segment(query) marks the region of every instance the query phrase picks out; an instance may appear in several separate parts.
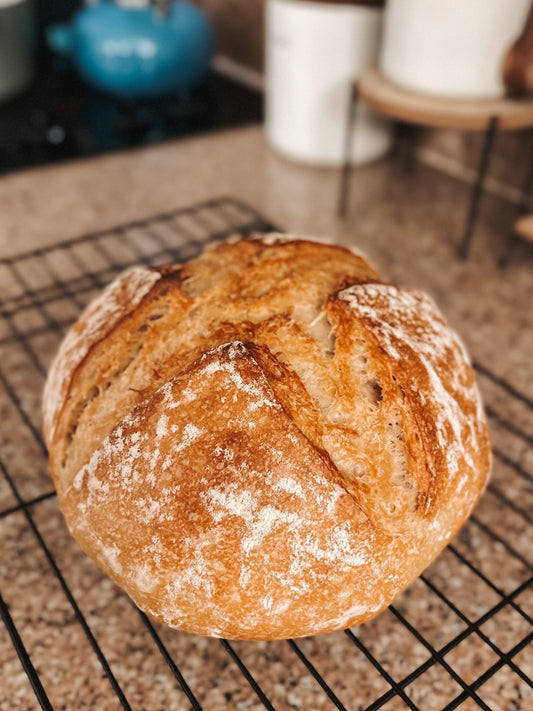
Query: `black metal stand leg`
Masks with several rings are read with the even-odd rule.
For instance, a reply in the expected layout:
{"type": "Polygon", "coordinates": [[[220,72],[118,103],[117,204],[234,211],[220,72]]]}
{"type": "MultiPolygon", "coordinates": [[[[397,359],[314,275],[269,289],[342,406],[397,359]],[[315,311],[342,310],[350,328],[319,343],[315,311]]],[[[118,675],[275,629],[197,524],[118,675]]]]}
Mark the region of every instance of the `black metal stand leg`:
{"type": "Polygon", "coordinates": [[[348,113],[345,130],[343,160],[343,164],[341,168],[338,209],[337,214],[339,218],[345,218],[347,214],[347,208],[352,169],[351,160],[351,143],[355,120],[358,94],[356,82],[354,83],[350,92],[348,113]]]}
{"type": "Polygon", "coordinates": [[[399,167],[402,176],[406,174],[411,176],[414,172],[417,164],[417,148],[419,143],[420,133],[420,129],[418,125],[396,120],[395,135],[394,141],[399,157],[399,167]]]}
{"type": "Polygon", "coordinates": [[[479,208],[479,204],[489,163],[498,121],[497,117],[492,117],[486,131],[479,165],[477,178],[473,189],[465,227],[459,249],[459,257],[464,260],[468,255],[474,226],[476,221],[479,208]]]}

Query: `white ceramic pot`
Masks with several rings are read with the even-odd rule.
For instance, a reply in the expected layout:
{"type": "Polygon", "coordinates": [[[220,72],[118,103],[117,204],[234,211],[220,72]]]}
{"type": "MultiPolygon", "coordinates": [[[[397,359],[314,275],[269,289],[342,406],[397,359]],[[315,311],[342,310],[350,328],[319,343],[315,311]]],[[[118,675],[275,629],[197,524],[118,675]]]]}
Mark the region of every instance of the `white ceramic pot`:
{"type": "MultiPolygon", "coordinates": [[[[313,2],[297,0],[268,0],[266,8],[265,123],[267,140],[274,149],[289,158],[308,163],[324,165],[339,165],[344,157],[345,133],[351,85],[363,68],[376,61],[381,34],[383,8],[351,3],[313,2]]],[[[379,158],[388,150],[392,142],[392,130],[389,122],[361,105],[351,142],[351,161],[358,163],[366,162],[379,158]]]]}
{"type": "Polygon", "coordinates": [[[502,71],[505,54],[522,30],[527,18],[531,0],[387,0],[384,16],[383,36],[379,64],[384,75],[392,81],[409,89],[449,97],[482,98],[497,98],[504,94],[502,71]]]}

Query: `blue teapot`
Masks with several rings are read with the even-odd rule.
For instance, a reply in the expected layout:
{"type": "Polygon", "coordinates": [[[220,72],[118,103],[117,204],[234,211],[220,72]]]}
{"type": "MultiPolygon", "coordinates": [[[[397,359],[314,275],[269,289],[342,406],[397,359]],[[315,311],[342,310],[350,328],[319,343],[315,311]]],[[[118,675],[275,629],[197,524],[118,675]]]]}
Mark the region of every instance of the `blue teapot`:
{"type": "Polygon", "coordinates": [[[203,81],[208,74],[214,48],[213,34],[210,23],[199,8],[183,0],[93,0],[80,9],[69,24],[48,26],[46,34],[47,42],[52,49],[70,58],[81,76],[97,90],[127,99],[151,98],[191,88],[203,81]]]}

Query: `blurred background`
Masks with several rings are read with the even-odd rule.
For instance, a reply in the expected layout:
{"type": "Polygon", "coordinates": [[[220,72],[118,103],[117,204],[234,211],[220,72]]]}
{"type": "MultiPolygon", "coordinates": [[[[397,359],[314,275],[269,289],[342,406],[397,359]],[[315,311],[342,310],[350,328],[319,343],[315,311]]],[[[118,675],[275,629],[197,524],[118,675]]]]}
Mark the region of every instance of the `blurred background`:
{"type": "MultiPolygon", "coordinates": [[[[1,0],[0,5],[0,172],[150,143],[209,130],[262,120],[262,96],[253,84],[254,74],[250,86],[227,78],[219,72],[211,72],[189,91],[178,91],[135,100],[99,90],[80,77],[72,57],[51,48],[46,30],[71,25],[79,12],[98,4],[63,0],[1,0]]],[[[205,8],[206,18],[212,27],[218,53],[237,60],[237,66],[259,70],[262,60],[263,11],[261,2],[211,2],[197,3],[205,8]]],[[[126,11],[136,11],[135,3],[116,3],[126,11]]]]}
{"type": "MultiPolygon", "coordinates": [[[[147,4],[141,0],[120,0],[116,3],[83,2],[72,0],[1,0],[0,5],[0,172],[140,145],[211,130],[262,121],[265,115],[265,84],[267,92],[267,134],[273,147],[295,159],[318,164],[338,162],[350,82],[367,63],[379,63],[391,78],[423,91],[466,96],[493,95],[498,91],[496,69],[501,70],[503,54],[528,22],[529,0],[478,0],[444,3],[439,0],[348,0],[320,2],[293,0],[198,0],[193,6],[202,11],[212,33],[211,72],[191,89],[136,100],[100,90],[82,77],[68,51],[51,48],[50,27],[70,25],[83,10],[114,3],[127,12],[147,4]],[[337,133],[333,159],[329,148],[315,145],[333,132],[337,133]],[[293,147],[301,131],[308,131],[307,144],[293,147]],[[330,105],[327,117],[322,107],[330,105]]],[[[477,134],[421,128],[416,131],[416,157],[439,169],[470,181],[474,179],[482,138],[477,134]]],[[[498,137],[490,169],[489,190],[518,202],[524,175],[524,147],[529,138],[525,131],[498,137]]],[[[383,125],[367,132],[365,140],[375,144],[359,157],[363,162],[381,157],[392,144],[383,125]]],[[[401,136],[413,140],[413,132],[401,136]]]]}

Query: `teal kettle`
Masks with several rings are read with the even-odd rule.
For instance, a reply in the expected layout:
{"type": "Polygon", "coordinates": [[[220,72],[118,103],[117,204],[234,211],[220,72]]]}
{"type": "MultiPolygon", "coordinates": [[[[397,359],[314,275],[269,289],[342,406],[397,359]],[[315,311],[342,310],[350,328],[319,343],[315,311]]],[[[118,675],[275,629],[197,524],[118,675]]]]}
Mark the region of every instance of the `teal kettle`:
{"type": "Polygon", "coordinates": [[[214,49],[214,39],[211,25],[205,14],[196,6],[184,0],[162,0],[150,2],[146,0],[92,0],[84,5],[68,24],[52,25],[47,28],[46,35],[48,45],[57,52],[70,58],[80,75],[90,85],[100,91],[126,99],[140,99],[156,97],[193,88],[207,78],[214,49]]]}

